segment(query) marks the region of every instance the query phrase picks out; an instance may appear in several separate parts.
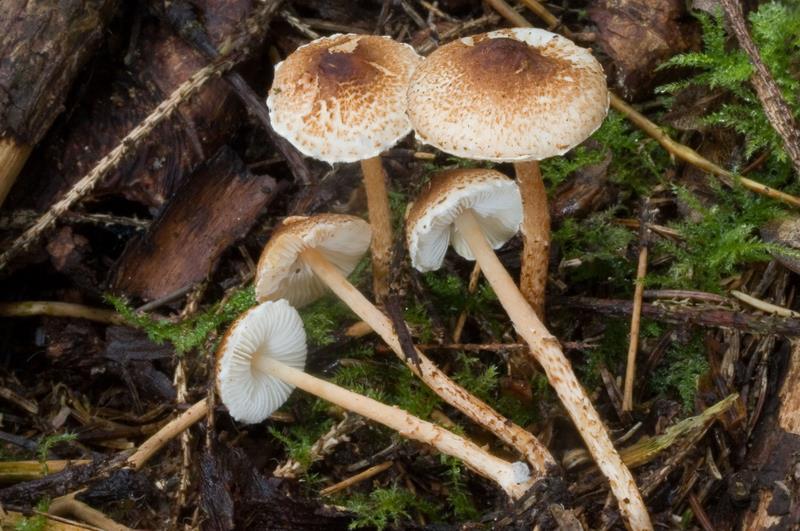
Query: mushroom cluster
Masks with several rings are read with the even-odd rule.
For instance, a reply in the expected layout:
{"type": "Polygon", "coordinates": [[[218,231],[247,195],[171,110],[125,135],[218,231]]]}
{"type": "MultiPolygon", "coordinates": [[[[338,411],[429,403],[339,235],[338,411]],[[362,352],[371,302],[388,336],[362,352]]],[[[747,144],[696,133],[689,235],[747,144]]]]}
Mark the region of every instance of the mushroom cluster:
{"type": "Polygon", "coordinates": [[[560,472],[557,462],[532,433],[514,424],[457,384],[418,349],[403,342],[386,314],[346,279],[371,247],[374,298],[380,306],[387,294],[392,237],[386,180],[379,155],[413,130],[418,139],[448,153],[472,159],[515,163],[517,183],[494,169],[452,170],[436,174],[406,214],[406,240],[413,267],[423,272],[440,268],[450,244],[461,257],[477,261],[513,324],[544,371],[607,481],[629,529],[653,529],[649,516],[633,477],[614,447],[604,425],[555,338],[542,323],[549,248],[549,219],[546,194],[537,161],[564,153],[586,139],[602,122],[609,107],[604,72],[591,53],[562,37],[543,30],[517,28],[476,35],[445,44],[424,60],[410,47],[386,37],[336,34],[302,46],[276,66],[275,79],[267,100],[274,129],[305,154],[330,163],[361,162],[367,194],[369,223],[350,215],[324,214],[286,218],[274,231],[259,260],[255,283],[257,305],[233,324],[219,348],[217,382],[221,398],[236,420],[259,423],[281,405],[296,386],[464,461],[475,472],[496,482],[512,499],[519,499],[536,481],[560,472]],[[443,428],[305,373],[305,334],[296,309],[314,301],[330,289],[389,346],[417,377],[448,403],[519,453],[528,463],[506,461],[443,428]],[[524,245],[520,290],[494,253],[521,229],[524,245]],[[410,347],[417,359],[405,357],[410,347]]]}

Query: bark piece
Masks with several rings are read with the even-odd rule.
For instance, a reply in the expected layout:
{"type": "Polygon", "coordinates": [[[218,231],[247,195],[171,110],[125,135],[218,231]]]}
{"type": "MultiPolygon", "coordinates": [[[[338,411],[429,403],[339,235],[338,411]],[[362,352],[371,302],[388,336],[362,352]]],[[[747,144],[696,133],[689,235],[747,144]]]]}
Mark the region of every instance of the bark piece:
{"type": "Polygon", "coordinates": [[[0,204],[27,159],[32,146],[39,142],[63,108],[64,100],[79,70],[92,55],[117,4],[116,0],[46,0],[34,2],[22,0],[3,0],[0,4],[0,25],[3,29],[0,39],[0,140],[0,150],[4,164],[0,165],[0,204]]]}
{"type": "MultiPolygon", "coordinates": [[[[135,47],[131,53],[132,61],[128,68],[119,68],[110,86],[101,80],[87,88],[86,103],[79,106],[63,129],[65,133],[48,138],[48,148],[34,157],[40,160],[25,169],[20,179],[25,181],[12,198],[38,210],[45,210],[109,152],[160,103],[195,72],[210,62],[167,27],[151,19],[145,19],[135,47]],[[53,168],[60,168],[59,179],[52,178],[53,168]]],[[[224,144],[243,119],[241,106],[223,80],[212,80],[173,115],[151,133],[147,142],[99,183],[92,193],[92,197],[114,194],[153,207],[161,206],[179,187],[187,175],[224,144]]],[[[219,47],[228,37],[239,32],[243,22],[252,11],[254,2],[250,0],[223,1],[205,0],[196,3],[212,41],[219,47]]],[[[257,90],[266,90],[262,80],[255,83],[257,90]]]]}
{"type": "Polygon", "coordinates": [[[656,81],[654,70],[656,66],[674,54],[687,50],[696,39],[694,30],[687,31],[687,26],[678,20],[685,15],[684,1],[680,0],[597,0],[589,11],[590,18],[597,26],[597,37],[599,45],[612,61],[612,72],[615,84],[626,99],[635,99],[644,95],[651,90],[656,81]]]}
{"type": "Polygon", "coordinates": [[[65,96],[76,74],[98,44],[116,2],[108,0],[48,0],[33,2],[21,0],[4,0],[0,5],[0,20],[4,29],[0,39],[0,109],[0,136],[9,136],[27,144],[35,144],[40,140],[61,110],[65,96]]]}
{"type": "Polygon", "coordinates": [[[789,350],[786,370],[780,372],[784,377],[777,399],[770,406],[770,412],[760,423],[752,450],[748,453],[746,475],[752,481],[739,481],[753,489],[753,502],[741,523],[741,529],[796,529],[800,523],[800,489],[798,485],[798,472],[800,464],[800,401],[800,387],[796,384],[800,371],[800,344],[794,342],[789,350]]]}
{"type": "Polygon", "coordinates": [[[272,177],[252,175],[235,153],[228,148],[223,148],[215,157],[197,171],[176,193],[173,198],[147,232],[129,243],[112,273],[112,289],[148,300],[160,298],[185,286],[203,280],[209,274],[220,255],[234,242],[243,237],[272,198],[276,185],[272,177]]]}

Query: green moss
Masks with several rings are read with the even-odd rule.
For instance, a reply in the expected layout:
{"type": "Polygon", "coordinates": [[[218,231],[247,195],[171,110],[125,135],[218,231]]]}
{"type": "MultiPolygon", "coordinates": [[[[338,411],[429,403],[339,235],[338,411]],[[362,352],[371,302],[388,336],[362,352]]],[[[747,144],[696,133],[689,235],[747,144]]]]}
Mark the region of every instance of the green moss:
{"type": "Polygon", "coordinates": [[[701,334],[697,334],[686,344],[675,344],[668,348],[664,361],[650,380],[652,388],[658,393],[676,393],[681,400],[686,411],[692,411],[694,407],[694,399],[697,389],[698,378],[709,370],[709,367],[701,334]]]}
{"type": "Polygon", "coordinates": [[[770,251],[791,252],[782,247],[762,241],[757,234],[757,229],[783,212],[773,200],[755,195],[742,189],[726,190],[717,189],[719,199],[712,207],[703,206],[689,191],[679,188],[677,192],[680,200],[689,205],[696,213],[696,219],[684,220],[672,225],[683,237],[682,242],[656,238],[654,247],[658,254],[666,254],[672,256],[672,262],[664,273],[653,272],[649,274],[650,282],[661,287],[688,288],[719,292],[722,288],[719,282],[748,263],[770,260],[770,251]]]}
{"type": "Polygon", "coordinates": [[[56,434],[45,437],[39,442],[37,450],[37,457],[42,466],[42,470],[45,475],[49,473],[47,465],[48,456],[52,447],[60,443],[78,440],[77,439],[77,434],[68,432],[60,434],[56,434]]]}
{"type": "Polygon", "coordinates": [[[447,495],[451,511],[454,517],[461,521],[476,520],[479,518],[480,514],[465,484],[464,479],[466,472],[465,467],[461,461],[450,456],[440,455],[441,463],[447,467],[445,474],[447,478],[446,484],[448,491],[447,495]]]}
{"type": "Polygon", "coordinates": [[[128,325],[144,330],[150,339],[157,343],[169,342],[173,344],[177,353],[183,354],[200,346],[205,342],[210,333],[231,322],[237,317],[256,303],[253,287],[246,287],[233,292],[226,300],[213,305],[205,311],[183,321],[175,323],[162,319],[155,318],[148,314],[135,311],[123,298],[111,295],[106,295],[106,299],[125,320],[128,325]]]}
{"type": "Polygon", "coordinates": [[[576,268],[567,271],[571,283],[590,281],[595,282],[599,279],[624,289],[624,293],[631,292],[633,288],[632,281],[635,275],[635,265],[626,258],[627,247],[636,239],[636,233],[612,221],[617,211],[613,208],[592,215],[582,220],[567,217],[562,224],[552,235],[552,241],[560,247],[564,259],[579,259],[582,263],[576,268]]]}
{"type": "Polygon", "coordinates": [[[341,331],[344,322],[348,319],[352,320],[354,316],[351,310],[338,299],[328,296],[321,299],[299,311],[304,324],[309,344],[316,347],[329,345],[335,342],[337,333],[341,331]]]}
{"type": "MultiPolygon", "coordinates": [[[[41,514],[22,518],[14,524],[15,531],[43,531],[48,528],[48,521],[47,517],[41,514]]],[[[41,513],[45,513],[49,510],[50,500],[45,498],[39,501],[36,505],[36,510],[41,513]]]]}
{"type": "Polygon", "coordinates": [[[374,528],[381,530],[391,525],[398,525],[410,520],[415,512],[423,514],[430,520],[439,520],[440,507],[439,507],[401,487],[393,486],[389,488],[376,489],[368,494],[357,493],[341,500],[341,504],[356,515],[355,519],[349,525],[349,529],[374,528]]]}
{"type": "Polygon", "coordinates": [[[287,456],[302,465],[303,470],[307,470],[312,465],[312,458],[311,449],[314,443],[325,433],[329,430],[332,424],[332,420],[316,417],[317,422],[305,422],[291,429],[281,430],[274,427],[269,427],[269,432],[284,445],[287,456]]]}
{"type": "MultiPolygon", "coordinates": [[[[703,118],[706,124],[732,128],[744,136],[746,145],[746,157],[765,149],[780,162],[788,164],[789,160],[780,137],[770,124],[750,82],[754,72],[748,56],[739,47],[731,48],[722,13],[718,11],[714,16],[701,12],[695,14],[702,27],[704,46],[702,51],[683,54],[674,57],[665,63],[661,68],[688,67],[696,72],[692,77],[660,87],[661,92],[673,94],[690,85],[698,85],[728,91],[733,97],[703,118]]],[[[796,97],[800,90],[800,80],[797,75],[798,65],[797,58],[800,53],[800,6],[792,2],[773,2],[764,4],[750,14],[751,33],[762,58],[796,117],[800,116],[800,100],[796,97]]]]}

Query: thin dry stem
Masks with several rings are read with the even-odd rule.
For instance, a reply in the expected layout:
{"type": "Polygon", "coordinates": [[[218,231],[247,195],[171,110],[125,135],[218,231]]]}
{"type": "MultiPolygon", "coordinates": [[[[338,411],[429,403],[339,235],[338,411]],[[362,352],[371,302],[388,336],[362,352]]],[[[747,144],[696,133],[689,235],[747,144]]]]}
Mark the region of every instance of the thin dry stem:
{"type": "MultiPolygon", "coordinates": [[[[453,336],[453,343],[460,343],[461,338],[468,314],[467,309],[464,309],[459,316],[454,329],[453,336]]],[[[476,262],[471,273],[468,285],[468,294],[470,297],[476,292],[480,276],[480,265],[476,262]]]]}
{"type": "Polygon", "coordinates": [[[380,156],[360,161],[363,174],[369,214],[369,220],[373,234],[371,242],[373,278],[373,290],[376,300],[382,304],[389,292],[389,276],[391,257],[392,237],[391,216],[385,179],[386,179],[380,156]]]}
{"type": "MultiPolygon", "coordinates": [[[[610,101],[611,107],[622,114],[630,121],[648,135],[657,141],[663,148],[676,157],[692,165],[719,177],[722,182],[730,186],[736,179],[745,188],[755,193],[766,196],[796,207],[800,207],[800,198],[775,189],[753,180],[736,175],[720,167],[702,156],[691,148],[675,141],[658,126],[633,108],[623,100],[610,92],[610,101]]],[[[509,21],[520,27],[533,27],[527,20],[511,8],[505,0],[486,0],[490,5],[509,21]]],[[[547,11],[543,5],[537,2],[540,9],[535,10],[537,14],[547,11]]],[[[549,18],[544,21],[550,23],[556,17],[549,18]]],[[[532,0],[526,0],[526,3],[532,3],[532,0]]],[[[562,31],[565,35],[569,36],[566,32],[562,31]]]]}
{"type": "Polygon", "coordinates": [[[124,319],[117,313],[110,310],[90,307],[79,304],[51,301],[22,301],[10,303],[0,303],[0,317],[23,317],[44,315],[54,317],[65,317],[85,319],[108,324],[124,324],[124,319]]]}
{"type": "Polygon", "coordinates": [[[136,470],[141,469],[147,461],[165,445],[170,441],[194,424],[203,418],[208,412],[208,405],[206,399],[202,399],[185,411],[180,415],[165,425],[157,432],[144,442],[127,460],[127,465],[136,470]]]}
{"type": "Polygon", "coordinates": [[[443,399],[475,422],[484,427],[524,456],[534,469],[536,475],[544,476],[557,464],[549,452],[531,433],[511,422],[482,401],[459,386],[437,367],[417,348],[418,365],[405,357],[398,338],[390,320],[358,291],[346,278],[315,249],[309,248],[303,252],[302,257],[306,263],[353,312],[370,325],[408,367],[430,388],[443,399]]]}
{"type": "Polygon", "coordinates": [[[576,377],[569,362],[562,352],[557,339],[547,330],[523,296],[495,254],[482,232],[472,210],[467,210],[456,219],[456,227],[466,240],[499,299],[512,321],[517,332],[530,346],[532,354],[541,365],[565,408],[569,413],[600,470],[608,479],[611,490],[617,499],[620,511],[630,528],[638,530],[652,529],[649,514],[633,477],[614,447],[605,426],[576,377]]]}
{"type": "Polygon", "coordinates": [[[549,260],[550,234],[550,218],[546,191],[537,160],[514,163],[521,195],[524,215],[521,230],[523,241],[523,248],[520,281],[520,290],[541,320],[544,320],[544,306],[549,260]]]}
{"type": "Polygon", "coordinates": [[[107,531],[132,531],[131,529],[114,521],[101,512],[74,498],[80,491],[59,497],[53,500],[49,507],[48,512],[60,516],[69,515],[74,517],[91,525],[107,531]]]}
{"type": "Polygon", "coordinates": [[[370,398],[348,390],[267,357],[258,357],[254,363],[255,368],[325,400],[367,418],[383,424],[406,438],[419,441],[432,446],[443,453],[460,459],[471,469],[486,478],[494,481],[513,499],[519,499],[530,486],[532,480],[518,481],[518,477],[511,464],[488,453],[470,441],[436,425],[418,418],[395,406],[389,406],[370,398]]]}
{"type": "Polygon", "coordinates": [[[24,166],[32,150],[31,145],[21,144],[11,138],[8,137],[4,138],[0,138],[0,207],[3,204],[18,175],[24,166]]]}
{"type": "Polygon", "coordinates": [[[730,295],[735,298],[754,308],[771,314],[789,318],[800,318],[800,313],[787,308],[770,303],[767,302],[737,290],[731,290],[730,295]]]}
{"type": "Polygon", "coordinates": [[[394,462],[392,461],[385,461],[385,462],[375,465],[361,472],[332,485],[321,490],[320,494],[324,496],[329,496],[373,477],[387,470],[393,466],[394,462]]]}
{"type": "Polygon", "coordinates": [[[633,408],[633,389],[635,377],[636,365],[636,355],[638,351],[638,347],[641,318],[641,310],[643,298],[644,278],[647,268],[648,248],[644,245],[640,250],[637,269],[636,283],[633,301],[633,309],[631,319],[629,347],[627,357],[627,363],[622,410],[629,413],[633,408]]]}
{"type": "Polygon", "coordinates": [[[638,260],[630,330],[629,347],[627,355],[627,363],[622,406],[622,411],[627,413],[633,410],[633,391],[636,372],[636,357],[638,350],[639,336],[641,321],[641,310],[643,302],[644,280],[647,270],[650,234],[650,225],[649,221],[652,215],[649,198],[643,203],[640,227],[640,247],[638,260]]]}

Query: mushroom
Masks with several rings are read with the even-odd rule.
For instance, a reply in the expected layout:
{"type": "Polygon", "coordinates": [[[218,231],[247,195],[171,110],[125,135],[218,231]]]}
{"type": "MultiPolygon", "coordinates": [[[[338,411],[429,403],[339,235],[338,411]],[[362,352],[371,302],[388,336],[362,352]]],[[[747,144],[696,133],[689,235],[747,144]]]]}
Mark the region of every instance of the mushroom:
{"type": "Polygon", "coordinates": [[[276,66],[274,80],[267,99],[272,127],[304,154],[329,163],[360,161],[366,190],[369,219],[376,233],[372,243],[374,293],[377,300],[382,301],[388,292],[388,279],[392,240],[390,210],[380,153],[388,149],[411,131],[411,125],[405,111],[407,86],[411,75],[421,59],[409,45],[399,43],[388,37],[351,34],[338,34],[315,40],[299,48],[276,66]]]}
{"type": "Polygon", "coordinates": [[[329,288],[361,319],[373,329],[422,381],[444,400],[526,457],[537,475],[546,476],[557,468],[555,460],[535,436],[507,419],[454,382],[416,348],[417,362],[406,359],[398,337],[390,320],[346,279],[368,248],[371,235],[370,225],[359,218],[346,215],[322,214],[310,217],[289,217],[278,227],[262,252],[256,271],[255,288],[256,298],[259,302],[284,299],[297,307],[310,303],[329,288]]]}
{"type": "Polygon", "coordinates": [[[449,244],[464,258],[476,260],[510,318],[517,332],[528,344],[533,357],[539,362],[601,471],[608,479],[610,487],[617,499],[622,515],[633,530],[652,529],[648,513],[633,477],[615,449],[603,422],[576,377],[557,340],[543,325],[493,251],[501,246],[516,233],[522,218],[522,202],[517,184],[501,173],[491,169],[462,169],[443,172],[433,177],[428,187],[415,202],[407,214],[407,242],[413,267],[424,272],[440,268],[449,244]]]}
{"type": "Polygon", "coordinates": [[[589,137],[601,124],[607,114],[609,99],[603,69],[589,51],[556,34],[536,28],[514,28],[494,31],[457,40],[440,47],[424,60],[412,76],[408,92],[408,113],[418,139],[448,153],[464,158],[514,163],[523,201],[524,219],[522,226],[523,250],[520,286],[528,301],[542,319],[549,258],[550,222],[546,192],[537,161],[563,154],[589,137]]]}
{"type": "Polygon", "coordinates": [[[310,375],[304,372],[307,347],[303,323],[296,309],[284,299],[273,302],[265,302],[247,311],[231,325],[217,351],[217,383],[221,399],[235,420],[250,423],[261,422],[281,406],[288,398],[295,387],[391,428],[405,437],[431,445],[441,452],[460,459],[475,472],[495,482],[513,499],[519,499],[531,485],[527,466],[520,462],[510,463],[490,454],[471,442],[445,429],[416,417],[397,407],[392,407],[310,375]]]}

